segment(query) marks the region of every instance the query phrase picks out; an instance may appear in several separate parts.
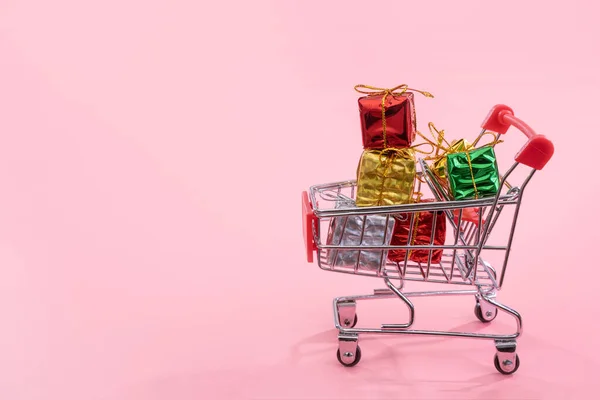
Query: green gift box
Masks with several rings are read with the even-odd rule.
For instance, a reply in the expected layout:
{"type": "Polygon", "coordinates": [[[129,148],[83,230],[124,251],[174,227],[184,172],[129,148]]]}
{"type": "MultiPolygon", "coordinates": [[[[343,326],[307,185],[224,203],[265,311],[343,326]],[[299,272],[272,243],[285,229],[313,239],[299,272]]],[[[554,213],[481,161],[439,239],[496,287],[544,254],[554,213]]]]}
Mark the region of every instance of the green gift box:
{"type": "Polygon", "coordinates": [[[451,194],[455,200],[475,199],[493,196],[497,194],[500,184],[498,168],[493,146],[484,146],[479,148],[467,151],[447,154],[447,158],[446,173],[451,194]]]}

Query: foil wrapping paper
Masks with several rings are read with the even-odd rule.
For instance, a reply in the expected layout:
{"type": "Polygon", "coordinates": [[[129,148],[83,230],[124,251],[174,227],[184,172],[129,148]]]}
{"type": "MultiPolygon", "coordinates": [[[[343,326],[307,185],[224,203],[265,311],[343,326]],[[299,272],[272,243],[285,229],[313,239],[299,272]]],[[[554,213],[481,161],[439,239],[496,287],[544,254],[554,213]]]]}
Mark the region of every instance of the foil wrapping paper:
{"type": "MultiPolygon", "coordinates": [[[[413,234],[410,245],[432,245],[432,231],[433,233],[433,245],[444,245],[446,236],[446,217],[443,211],[422,211],[415,214],[412,230],[413,234]]],[[[393,236],[390,244],[402,246],[407,245],[409,236],[412,213],[404,213],[396,215],[393,236]]],[[[443,249],[417,249],[409,251],[408,259],[414,262],[423,263],[427,263],[429,259],[429,255],[431,252],[431,263],[440,263],[443,253],[443,249]]],[[[406,250],[400,249],[389,251],[388,258],[392,261],[404,263],[406,254],[406,250]]],[[[427,199],[420,202],[430,202],[434,200],[427,199]]]]}
{"type": "Polygon", "coordinates": [[[360,207],[392,205],[410,203],[413,197],[414,184],[416,172],[416,163],[413,149],[385,149],[383,150],[364,150],[360,160],[357,175],[357,184],[356,205],[360,207]]]}
{"type": "Polygon", "coordinates": [[[390,147],[403,148],[410,147],[415,138],[416,126],[416,118],[414,104],[414,95],[410,92],[406,92],[401,95],[394,96],[390,95],[386,96],[385,105],[385,141],[384,138],[384,130],[382,118],[382,99],[383,95],[375,96],[365,96],[358,99],[362,133],[363,147],[366,149],[382,149],[386,147],[390,147]]]}
{"type": "MultiPolygon", "coordinates": [[[[368,215],[366,216],[341,216],[333,218],[328,229],[327,245],[375,246],[390,245],[394,223],[394,218],[386,215],[368,215]]],[[[356,267],[363,271],[378,271],[386,261],[388,250],[361,250],[359,255],[359,250],[327,249],[327,263],[333,267],[356,267]]],[[[336,202],[336,208],[344,207],[349,205],[347,201],[336,202]]]]}
{"type": "Polygon", "coordinates": [[[482,198],[496,195],[499,189],[500,182],[498,168],[494,148],[490,146],[485,146],[480,148],[470,150],[465,152],[453,153],[447,155],[447,162],[446,171],[449,188],[452,195],[455,200],[482,198]]]}
{"type": "MultiPolygon", "coordinates": [[[[445,154],[433,162],[432,170],[437,176],[443,180],[446,178],[446,173],[447,159],[445,154]]],[[[471,149],[472,145],[467,141],[463,139],[459,139],[461,140],[456,140],[451,143],[449,149],[448,147],[447,153],[463,152],[471,149]]]]}

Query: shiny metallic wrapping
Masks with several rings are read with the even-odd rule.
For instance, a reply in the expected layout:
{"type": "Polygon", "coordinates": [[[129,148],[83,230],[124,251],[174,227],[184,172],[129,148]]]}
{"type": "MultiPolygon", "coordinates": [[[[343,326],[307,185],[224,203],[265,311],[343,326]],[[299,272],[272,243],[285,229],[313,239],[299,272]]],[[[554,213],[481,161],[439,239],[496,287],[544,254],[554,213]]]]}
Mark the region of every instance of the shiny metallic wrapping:
{"type": "Polygon", "coordinates": [[[482,198],[496,195],[499,189],[500,182],[498,168],[493,146],[484,146],[479,148],[463,152],[448,154],[447,159],[446,173],[451,194],[455,200],[472,199],[482,198]]]}
{"type": "Polygon", "coordinates": [[[358,99],[359,109],[361,120],[363,147],[366,149],[382,149],[388,147],[393,147],[402,148],[409,147],[415,139],[416,125],[416,121],[414,103],[414,95],[410,92],[406,92],[401,95],[386,95],[385,102],[385,129],[384,127],[382,109],[382,99],[385,94],[373,96],[365,96],[358,99]]]}
{"type": "Polygon", "coordinates": [[[410,203],[413,197],[416,169],[414,150],[410,149],[390,149],[380,150],[364,150],[360,160],[357,175],[357,186],[356,205],[360,207],[403,204],[410,203]]]}
{"type": "MultiPolygon", "coordinates": [[[[384,215],[368,215],[366,216],[346,216],[334,217],[330,223],[326,245],[378,246],[388,245],[391,241],[395,218],[384,215]]],[[[360,257],[358,250],[327,249],[327,263],[333,267],[356,267],[358,261],[358,270],[369,271],[378,271],[387,258],[388,250],[360,250],[360,257]]],[[[337,201],[336,208],[352,206],[346,201],[337,201]]]]}
{"type": "MultiPolygon", "coordinates": [[[[444,179],[446,178],[446,169],[447,161],[446,154],[445,154],[434,161],[431,169],[439,178],[444,179]]],[[[472,145],[467,141],[463,139],[452,141],[450,147],[445,152],[450,153],[463,152],[472,148],[472,145]]]]}
{"type": "MultiPolygon", "coordinates": [[[[413,234],[410,245],[430,245],[433,229],[433,222],[435,218],[435,231],[433,235],[433,245],[444,245],[446,236],[446,217],[443,211],[422,211],[415,213],[413,228],[413,234]]],[[[391,245],[405,246],[408,242],[412,214],[407,213],[397,214],[395,223],[391,245]]],[[[430,251],[432,254],[431,259],[431,263],[440,263],[444,249],[429,250],[425,249],[418,249],[416,250],[410,250],[408,259],[415,262],[424,263],[428,262],[430,251]]],[[[397,250],[390,250],[388,258],[392,261],[399,262],[404,262],[406,250],[399,249],[397,250]]],[[[421,200],[421,202],[429,202],[434,200],[421,200]]]]}

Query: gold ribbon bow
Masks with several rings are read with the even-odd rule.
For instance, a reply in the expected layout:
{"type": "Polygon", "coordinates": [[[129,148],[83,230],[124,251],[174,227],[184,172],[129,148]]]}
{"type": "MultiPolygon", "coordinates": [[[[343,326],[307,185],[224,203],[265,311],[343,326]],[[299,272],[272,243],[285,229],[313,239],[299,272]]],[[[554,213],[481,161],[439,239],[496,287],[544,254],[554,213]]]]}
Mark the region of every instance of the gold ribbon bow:
{"type": "MultiPolygon", "coordinates": [[[[425,158],[427,160],[438,160],[448,155],[449,154],[463,152],[465,153],[470,172],[475,193],[475,199],[479,199],[479,195],[475,180],[469,151],[476,148],[476,146],[483,137],[487,135],[492,135],[494,139],[491,142],[481,146],[482,147],[488,146],[493,147],[497,144],[504,142],[499,139],[500,135],[487,131],[483,130],[473,142],[470,149],[469,149],[467,145],[465,150],[459,150],[459,148],[452,146],[455,144],[449,144],[445,139],[443,130],[439,131],[432,122],[428,124],[431,136],[434,138],[434,141],[430,140],[419,132],[417,132],[426,142],[435,148],[435,155],[425,158]],[[440,155],[439,150],[444,150],[440,155]]],[[[510,189],[510,185],[506,182],[507,185],[510,189]]]]}
{"type": "Polygon", "coordinates": [[[434,151],[435,147],[432,143],[421,143],[405,148],[386,147],[383,149],[379,150],[380,163],[383,163],[382,158],[384,156],[388,156],[386,166],[389,166],[389,162],[390,164],[399,154],[404,153],[409,150],[423,154],[429,155],[434,151]],[[417,148],[424,145],[432,145],[432,150],[426,151],[417,148]]]}
{"type": "Polygon", "coordinates": [[[417,133],[425,142],[433,147],[435,154],[432,156],[425,158],[425,160],[436,160],[450,153],[455,151],[452,147],[452,145],[446,141],[445,136],[444,130],[438,130],[433,123],[434,122],[429,122],[428,127],[433,141],[424,135],[417,131],[417,133]],[[440,150],[444,151],[440,155],[440,150]]]}
{"type": "MultiPolygon", "coordinates": [[[[420,146],[425,145],[429,145],[429,143],[419,143],[419,144],[406,148],[401,148],[387,147],[379,151],[379,161],[383,167],[383,171],[384,176],[386,175],[388,170],[391,166],[396,158],[401,155],[406,154],[410,151],[416,152],[424,154],[430,154],[434,150],[429,151],[425,151],[418,148],[420,146]]],[[[381,202],[383,194],[384,184],[382,179],[381,187],[379,193],[379,202],[381,202]]],[[[415,202],[419,203],[422,194],[419,190],[413,194],[417,197],[415,202]]],[[[424,181],[417,174],[415,178],[422,183],[424,181]]]]}
{"type": "Polygon", "coordinates": [[[400,96],[408,91],[420,93],[426,97],[433,98],[434,96],[428,92],[410,88],[405,84],[399,85],[390,89],[386,88],[380,88],[372,86],[359,84],[354,87],[357,92],[371,97],[376,96],[382,96],[381,106],[382,110],[382,132],[384,145],[387,149],[386,121],[385,112],[385,102],[388,96],[397,97],[395,96],[400,96]]]}
{"type": "MultiPolygon", "coordinates": [[[[452,153],[463,152],[457,148],[453,147],[454,141],[451,145],[445,138],[444,130],[439,131],[431,121],[428,125],[430,133],[434,140],[431,140],[419,132],[416,133],[430,145],[434,147],[436,153],[432,156],[425,159],[427,160],[436,160],[452,153]],[[444,151],[440,155],[440,150],[444,151]]],[[[482,147],[489,146],[493,147],[497,144],[504,142],[499,139],[499,135],[497,135],[492,132],[486,131],[482,131],[478,137],[474,141],[471,146],[473,150],[480,140],[487,135],[491,135],[495,138],[491,142],[481,146],[482,147]]]]}

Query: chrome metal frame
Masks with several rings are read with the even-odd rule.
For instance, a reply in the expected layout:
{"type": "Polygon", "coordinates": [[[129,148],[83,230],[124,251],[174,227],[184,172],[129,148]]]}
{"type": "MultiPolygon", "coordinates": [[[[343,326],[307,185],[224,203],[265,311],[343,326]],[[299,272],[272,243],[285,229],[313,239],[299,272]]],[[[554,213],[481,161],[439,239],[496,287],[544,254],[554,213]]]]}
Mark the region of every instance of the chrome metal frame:
{"type": "Polygon", "coordinates": [[[347,207],[343,208],[327,207],[339,200],[354,199],[356,191],[356,182],[352,180],[312,186],[309,195],[315,217],[312,228],[314,242],[317,249],[317,261],[321,269],[335,272],[382,278],[387,288],[375,290],[371,295],[346,296],[334,298],[333,305],[335,326],[338,330],[339,350],[338,357],[341,363],[348,366],[355,365],[359,360],[358,340],[359,334],[404,334],[470,338],[494,340],[497,349],[496,360],[500,372],[510,374],[519,366],[516,354],[516,340],[522,333],[522,318],[518,312],[496,300],[496,295],[504,283],[508,261],[524,190],[535,172],[531,171],[520,186],[512,186],[506,181],[519,164],[515,162],[502,178],[497,196],[472,200],[453,201],[423,160],[419,160],[418,180],[425,183],[435,198],[434,202],[372,207],[347,207]],[[335,217],[348,216],[387,215],[388,220],[396,214],[410,215],[411,220],[407,243],[412,243],[413,227],[416,212],[439,211],[446,213],[453,239],[451,244],[434,245],[433,234],[429,245],[410,245],[352,246],[327,244],[324,239],[328,233],[323,224],[330,223],[335,217]],[[410,329],[415,320],[415,307],[410,298],[424,296],[450,296],[469,295],[475,296],[477,317],[485,323],[494,319],[499,310],[513,317],[516,324],[516,330],[510,334],[498,334],[410,329]],[[358,255],[364,250],[429,249],[428,263],[413,263],[408,260],[408,250],[403,262],[392,262],[382,257],[381,267],[376,270],[361,270],[358,257],[354,267],[331,265],[327,257],[328,251],[358,250],[358,255]],[[409,316],[405,323],[395,324],[384,324],[376,328],[354,328],[357,301],[397,297],[408,308],[409,316]],[[402,291],[406,281],[412,281],[471,286],[472,290],[456,290],[409,292],[402,291]],[[487,245],[488,239],[500,216],[509,212],[510,233],[504,245],[487,245]],[[481,254],[493,251],[504,255],[498,271],[483,259],[481,254]],[[463,220],[465,209],[477,209],[478,223],[463,220]],[[443,249],[442,261],[436,264],[431,262],[432,250],[443,249]]]}

